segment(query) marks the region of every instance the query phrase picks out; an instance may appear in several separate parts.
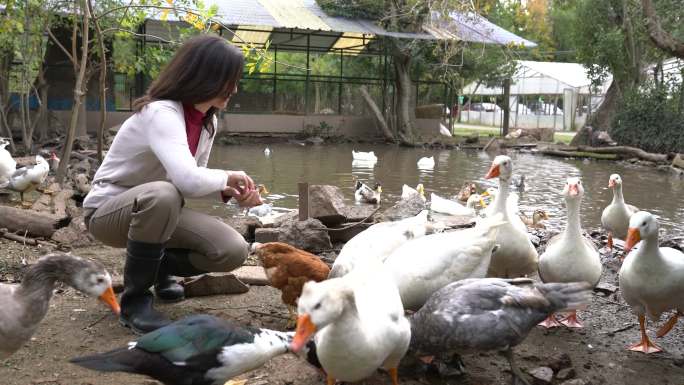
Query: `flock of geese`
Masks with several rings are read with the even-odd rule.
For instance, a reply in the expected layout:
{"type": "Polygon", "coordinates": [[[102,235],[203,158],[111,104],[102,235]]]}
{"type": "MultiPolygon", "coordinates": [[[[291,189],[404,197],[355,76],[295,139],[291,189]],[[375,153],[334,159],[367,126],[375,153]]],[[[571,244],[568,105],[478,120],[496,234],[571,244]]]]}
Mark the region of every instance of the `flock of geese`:
{"type": "MultiPolygon", "coordinates": [[[[170,385],[217,384],[259,367],[273,357],[293,351],[324,371],[328,385],[365,379],[383,367],[394,385],[399,383],[397,367],[407,353],[427,362],[490,350],[504,351],[514,378],[529,384],[515,362],[512,351],[536,325],[583,327],[575,312],[589,303],[591,288],[598,283],[603,272],[598,250],[582,233],[579,206],[585,191],[580,178],[568,178],[561,193],[568,211],[565,230],[550,240],[545,252],[539,256],[528,236],[526,224],[517,214],[517,195],[511,194],[512,158],[497,155],[484,178],[498,178],[499,188],[487,194],[494,197],[472,228],[445,232],[429,220],[428,211],[399,221],[375,223],[345,244],[323,282],[305,282],[298,300],[295,333],[242,326],[207,315],[190,316],[111,351],[72,359],[72,363],[100,371],[121,371],[148,375],[170,385]],[[530,278],[537,274],[542,282],[530,278]]],[[[619,273],[620,292],[639,318],[642,340],[628,349],[648,353],[661,351],[646,335],[646,316],[656,322],[664,312],[676,312],[656,334],[661,337],[671,330],[684,310],[684,253],[658,245],[658,222],[652,214],[632,208],[623,201],[621,177],[613,174],[608,182],[615,198],[603,211],[602,223],[612,237],[625,239],[625,257],[619,273]]],[[[22,346],[30,337],[45,314],[54,281],[60,280],[87,294],[103,299],[117,313],[118,306],[111,290],[111,279],[101,265],[73,256],[46,256],[32,267],[20,286],[0,285],[0,355],[4,359],[22,346]]],[[[482,197],[476,196],[476,189],[468,187],[466,208],[475,210],[482,197]]],[[[424,197],[424,189],[420,185],[405,192],[424,197]]],[[[432,196],[432,204],[440,207],[449,205],[432,196]]],[[[380,185],[370,191],[381,193],[380,185]]]]}
{"type": "Polygon", "coordinates": [[[21,200],[23,206],[30,207],[31,203],[24,201],[24,194],[29,192],[35,189],[43,183],[51,169],[51,162],[58,165],[59,159],[53,151],[50,157],[50,162],[46,159],[40,155],[36,155],[35,160],[35,165],[31,165],[18,168],[15,160],[6,148],[10,143],[5,139],[0,137],[0,188],[5,188],[19,193],[21,200]]]}

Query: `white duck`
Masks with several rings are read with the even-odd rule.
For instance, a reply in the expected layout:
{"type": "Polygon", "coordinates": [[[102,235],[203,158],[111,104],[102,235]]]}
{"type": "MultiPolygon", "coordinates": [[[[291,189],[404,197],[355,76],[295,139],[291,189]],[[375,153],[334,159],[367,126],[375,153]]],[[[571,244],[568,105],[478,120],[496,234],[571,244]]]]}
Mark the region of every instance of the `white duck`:
{"type": "Polygon", "coordinates": [[[636,207],[625,203],[622,191],[622,180],[619,174],[611,174],[608,185],[613,191],[613,197],[612,202],[602,211],[601,221],[602,225],[608,232],[608,246],[611,250],[613,246],[613,236],[624,240],[627,236],[627,231],[629,224],[629,219],[632,214],[638,211],[636,207]]]}
{"type": "Polygon", "coordinates": [[[417,162],[417,167],[420,169],[433,169],[435,165],[434,155],[430,157],[424,157],[420,158],[417,162]]]}
{"type": "Polygon", "coordinates": [[[355,236],[344,245],[334,262],[329,274],[329,278],[341,277],[353,270],[356,266],[371,258],[383,262],[395,250],[403,244],[412,239],[421,237],[431,232],[431,226],[428,221],[428,211],[424,210],[416,216],[393,222],[383,222],[375,224],[355,236]]]}
{"type": "Polygon", "coordinates": [[[379,204],[381,200],[382,187],[380,183],[376,183],[375,188],[376,189],[372,189],[367,185],[361,181],[357,181],[355,187],[355,201],[358,202],[368,203],[375,204],[379,204]]]}
{"type": "Polygon", "coordinates": [[[465,206],[457,202],[441,197],[434,193],[431,193],[430,210],[441,213],[450,215],[471,216],[476,214],[476,206],[479,202],[484,208],[484,203],[479,194],[472,194],[468,199],[465,206]]]}
{"type": "Polygon", "coordinates": [[[24,201],[24,194],[33,190],[43,182],[47,176],[50,169],[49,163],[40,155],[36,155],[36,165],[28,166],[17,169],[10,177],[9,185],[7,187],[12,190],[20,193],[22,204],[27,205],[28,203],[24,201]]]}
{"type": "Polygon", "coordinates": [[[450,131],[444,124],[440,123],[440,128],[439,130],[441,135],[447,136],[448,137],[452,137],[452,133],[450,131]]]}
{"type": "Polygon", "coordinates": [[[16,170],[16,162],[13,158],[10,153],[5,147],[10,143],[3,139],[0,142],[0,188],[6,187],[9,183],[10,177],[16,170]]]}
{"type": "Polygon", "coordinates": [[[432,234],[409,241],[398,248],[386,259],[385,264],[390,271],[399,290],[403,304],[406,309],[417,310],[422,306],[431,294],[448,284],[461,279],[472,278],[481,278],[485,276],[493,252],[497,246],[495,241],[497,232],[505,223],[496,217],[481,221],[476,227],[463,230],[432,234]]]}
{"type": "Polygon", "coordinates": [[[265,157],[270,157],[272,151],[271,151],[269,147],[267,147],[264,149],[264,153],[265,157]]]}
{"type": "Polygon", "coordinates": [[[331,279],[317,283],[311,281],[305,284],[298,302],[298,317],[296,333],[290,349],[296,353],[304,347],[308,339],[314,335],[317,357],[327,375],[327,385],[334,385],[336,381],[355,382],[370,376],[380,367],[388,369],[393,385],[398,385],[397,368],[401,359],[406,353],[410,340],[410,325],[404,314],[404,310],[397,289],[388,273],[379,262],[372,260],[343,277],[331,279]]]}
{"type": "Polygon", "coordinates": [[[416,187],[415,189],[405,184],[403,184],[402,189],[401,200],[405,200],[409,199],[412,195],[416,194],[420,196],[423,201],[426,201],[425,192],[424,187],[422,183],[419,183],[416,187]]]}
{"type": "Polygon", "coordinates": [[[517,214],[517,207],[513,213],[509,205],[509,188],[513,167],[511,157],[500,155],[493,160],[490,170],[484,178],[488,179],[499,177],[499,189],[492,204],[487,208],[491,211],[486,215],[503,215],[503,220],[508,222],[500,228],[497,235],[496,242],[500,246],[493,255],[489,269],[488,276],[508,278],[514,278],[534,273],[538,266],[538,254],[528,237],[526,227],[517,214]]]}
{"type": "Polygon", "coordinates": [[[56,281],[61,281],[88,295],[99,298],[108,305],[115,313],[119,314],[119,307],[113,290],[111,286],[111,277],[100,263],[65,254],[51,254],[43,257],[28,269],[20,285],[0,284],[0,342],[0,360],[7,358],[24,345],[32,336],[49,309],[49,302],[55,288],[56,281]]]}
{"type": "Polygon", "coordinates": [[[373,151],[367,152],[360,152],[362,151],[357,152],[352,150],[353,160],[356,161],[365,161],[376,162],[378,159],[376,155],[375,155],[373,151]]]}
{"type": "MultiPolygon", "coordinates": [[[[586,282],[594,287],[599,281],[602,271],[602,266],[597,248],[591,241],[583,236],[580,218],[580,205],[584,193],[584,189],[579,178],[573,177],[567,179],[562,193],[565,199],[568,219],[565,230],[560,234],[550,239],[545,252],[539,257],[539,275],[543,282],[586,282]]],[[[570,315],[563,319],[561,323],[569,327],[583,327],[577,318],[576,312],[572,311],[570,315]]],[[[552,313],[541,325],[548,327],[560,326],[552,313]]]]}
{"type": "Polygon", "coordinates": [[[590,299],[589,286],[585,283],[563,283],[537,284],[530,288],[534,281],[522,278],[507,280],[495,278],[486,279],[467,279],[452,283],[435,292],[428,300],[422,308],[410,317],[412,333],[410,349],[421,357],[426,355],[451,358],[455,354],[478,353],[491,350],[502,351],[509,362],[513,376],[522,382],[529,385],[515,363],[512,348],[522,342],[537,323],[554,311],[576,308],[587,303],[590,299]]]}
{"type": "Polygon", "coordinates": [[[624,299],[638,316],[641,330],[641,342],[629,347],[629,350],[650,353],[661,351],[661,348],[651,342],[646,334],[645,325],[645,315],[654,321],[658,320],[663,312],[673,310],[677,311],[657,333],[657,337],[662,337],[669,332],[676,323],[679,315],[684,314],[684,253],[673,248],[659,247],[658,240],[658,222],[652,214],[644,211],[640,211],[631,215],[625,247],[625,253],[629,252],[621,267],[619,274],[619,287],[624,299]],[[636,250],[630,251],[641,240],[641,244],[636,250]]]}

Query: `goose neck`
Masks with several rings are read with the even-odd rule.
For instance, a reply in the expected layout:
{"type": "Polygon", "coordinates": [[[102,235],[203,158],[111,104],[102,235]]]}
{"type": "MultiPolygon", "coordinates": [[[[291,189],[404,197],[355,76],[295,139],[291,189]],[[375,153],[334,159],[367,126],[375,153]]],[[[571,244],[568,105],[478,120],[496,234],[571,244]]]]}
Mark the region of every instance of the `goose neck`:
{"type": "Polygon", "coordinates": [[[624,204],[624,199],[622,190],[622,186],[620,184],[616,184],[613,190],[613,197],[612,204],[624,204]]]}
{"type": "Polygon", "coordinates": [[[579,200],[566,200],[567,217],[566,236],[573,239],[581,238],[582,234],[580,219],[580,204],[579,200]]]}

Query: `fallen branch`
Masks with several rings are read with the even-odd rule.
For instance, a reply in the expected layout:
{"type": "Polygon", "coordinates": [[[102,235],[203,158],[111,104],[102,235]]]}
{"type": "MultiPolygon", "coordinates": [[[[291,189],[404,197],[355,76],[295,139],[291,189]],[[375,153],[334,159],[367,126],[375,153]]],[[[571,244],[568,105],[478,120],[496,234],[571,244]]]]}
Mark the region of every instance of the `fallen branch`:
{"type": "Polygon", "coordinates": [[[61,217],[50,214],[30,210],[26,210],[5,206],[0,206],[0,228],[4,228],[12,232],[26,232],[35,237],[50,238],[57,229],[67,226],[71,219],[68,217],[61,217]]]}
{"type": "Polygon", "coordinates": [[[10,240],[14,241],[19,242],[25,245],[35,246],[39,245],[48,246],[56,248],[58,246],[50,242],[39,240],[32,238],[16,234],[6,231],[0,230],[0,237],[10,240]]]}
{"type": "Polygon", "coordinates": [[[622,155],[628,157],[636,157],[640,159],[655,162],[667,162],[669,157],[665,154],[650,153],[635,147],[625,146],[603,147],[594,147],[581,145],[577,147],[578,151],[591,152],[597,154],[611,154],[622,155]]]}
{"type": "Polygon", "coordinates": [[[544,149],[540,149],[539,152],[544,155],[563,157],[576,158],[589,158],[605,160],[618,160],[618,154],[602,153],[597,153],[581,151],[568,151],[553,149],[546,148],[544,149]]]}
{"type": "Polygon", "coordinates": [[[246,310],[250,313],[258,315],[266,316],[275,318],[286,319],[286,320],[290,318],[283,316],[279,314],[274,314],[262,312],[256,310],[250,309],[246,310]]]}

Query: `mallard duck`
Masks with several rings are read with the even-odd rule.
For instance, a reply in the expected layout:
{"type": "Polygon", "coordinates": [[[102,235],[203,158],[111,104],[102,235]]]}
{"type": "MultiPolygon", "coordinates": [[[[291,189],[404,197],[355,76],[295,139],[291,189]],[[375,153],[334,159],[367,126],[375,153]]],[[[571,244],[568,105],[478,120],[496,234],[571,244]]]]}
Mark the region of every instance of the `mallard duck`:
{"type": "Polygon", "coordinates": [[[457,202],[441,197],[434,193],[431,193],[430,210],[441,213],[450,215],[471,216],[476,214],[475,210],[478,203],[484,205],[484,203],[478,194],[471,195],[468,200],[465,206],[457,202]]]}
{"type": "Polygon", "coordinates": [[[399,290],[404,308],[412,310],[417,310],[422,306],[430,295],[447,284],[461,279],[472,278],[481,278],[485,276],[491,259],[492,253],[496,248],[496,234],[506,223],[501,221],[500,216],[480,221],[474,228],[463,230],[432,234],[409,241],[397,248],[385,261],[385,265],[392,275],[399,290]]]}
{"type": "Polygon", "coordinates": [[[298,306],[299,315],[296,332],[291,349],[297,353],[314,334],[317,356],[327,376],[327,385],[333,385],[337,379],[348,383],[358,381],[371,375],[380,367],[387,369],[392,379],[392,385],[398,385],[397,368],[401,359],[407,351],[410,339],[410,324],[405,317],[398,291],[391,278],[379,262],[371,259],[342,278],[334,278],[319,283],[309,282],[305,284],[298,306]]]}
{"type": "Polygon", "coordinates": [[[355,187],[355,198],[356,202],[360,202],[374,204],[379,204],[381,199],[382,188],[380,183],[376,183],[374,189],[372,189],[367,185],[361,181],[357,181],[355,187]]]}
{"type": "Polygon", "coordinates": [[[420,158],[417,162],[417,167],[420,169],[433,169],[435,165],[434,155],[430,157],[424,157],[420,158]]]}
{"type": "Polygon", "coordinates": [[[296,326],[296,312],[297,300],[301,294],[304,283],[311,280],[318,282],[327,279],[330,269],[318,256],[296,248],[288,244],[280,242],[270,242],[262,244],[255,242],[252,247],[263,267],[271,285],[281,291],[281,298],[284,304],[287,305],[290,316],[286,327],[290,328],[296,326]]]}
{"type": "Polygon", "coordinates": [[[222,385],[228,380],[241,374],[260,367],[274,357],[287,353],[294,333],[290,333],[260,328],[242,326],[208,315],[193,315],[146,334],[126,346],[103,353],[75,358],[69,362],[90,369],[105,372],[125,372],[146,375],[168,385],[222,385]]]}
{"type": "Polygon", "coordinates": [[[405,184],[403,184],[402,189],[401,199],[404,200],[409,199],[412,195],[416,194],[420,196],[423,201],[426,201],[425,192],[424,187],[422,183],[420,183],[416,186],[415,190],[409,186],[405,184]]]}
{"type": "Polygon", "coordinates": [[[374,151],[366,152],[358,151],[360,152],[352,151],[353,160],[358,161],[367,161],[376,162],[378,159],[376,155],[375,156],[374,151]]]}
{"type": "Polygon", "coordinates": [[[9,183],[11,175],[16,171],[16,162],[13,158],[8,150],[6,150],[6,146],[10,143],[2,138],[0,141],[0,188],[6,187],[9,183]]]}
{"type": "Polygon", "coordinates": [[[629,253],[623,263],[619,273],[619,287],[624,299],[638,316],[641,330],[641,342],[631,346],[629,350],[647,353],[658,352],[662,349],[650,341],[645,330],[645,315],[654,321],[658,320],[663,312],[673,310],[677,311],[657,333],[658,338],[666,335],[676,323],[679,315],[684,314],[684,253],[676,249],[665,247],[659,247],[658,238],[658,222],[652,214],[644,211],[640,211],[633,214],[630,219],[627,238],[625,245],[625,252],[629,253]],[[630,251],[641,240],[641,244],[636,250],[630,251]]]}
{"type": "Polygon", "coordinates": [[[466,279],[449,284],[431,295],[423,307],[410,317],[412,335],[410,347],[411,352],[423,356],[434,356],[451,358],[455,354],[469,354],[492,350],[502,351],[509,362],[513,376],[528,385],[514,361],[512,348],[521,343],[535,326],[549,314],[560,310],[575,308],[588,302],[590,298],[589,286],[584,283],[564,283],[536,284],[531,287],[520,286],[533,284],[533,280],[522,278],[510,280],[506,279],[488,278],[490,279],[466,279]]]}
{"type": "Polygon", "coordinates": [[[432,230],[428,220],[428,211],[424,210],[416,216],[393,222],[383,222],[375,224],[355,236],[344,245],[332,266],[329,278],[342,277],[351,271],[358,265],[371,258],[383,263],[391,253],[403,244],[413,239],[424,236],[432,230]]]}
{"type": "Polygon", "coordinates": [[[4,359],[10,356],[28,341],[36,330],[48,311],[50,301],[57,281],[65,283],[90,296],[97,297],[104,302],[118,315],[120,309],[110,282],[111,278],[109,274],[100,263],[71,255],[55,253],[41,257],[36,264],[29,267],[20,285],[0,284],[0,342],[0,359],[4,359]]]}
{"type": "Polygon", "coordinates": [[[529,217],[522,213],[518,214],[520,218],[527,227],[531,228],[544,229],[546,228],[542,221],[549,219],[548,213],[542,209],[535,209],[531,217],[529,217]]]}
{"type": "Polygon", "coordinates": [[[475,183],[470,182],[466,182],[463,186],[459,191],[457,195],[457,199],[460,201],[466,202],[471,195],[477,193],[477,187],[475,183]]]}
{"type": "MultiPolygon", "coordinates": [[[[543,282],[586,282],[593,287],[598,284],[602,271],[602,266],[597,248],[592,241],[583,236],[580,218],[580,204],[585,191],[579,178],[572,177],[567,179],[565,186],[562,193],[565,199],[568,219],[565,230],[560,234],[550,239],[545,252],[539,257],[539,275],[543,282]]],[[[583,327],[574,311],[560,322],[569,327],[583,327]]],[[[550,327],[560,326],[552,313],[541,326],[550,327]]]]}
{"type": "Polygon", "coordinates": [[[537,269],[538,261],[538,254],[528,237],[526,227],[517,214],[517,207],[513,212],[509,198],[509,188],[513,167],[511,157],[500,155],[493,160],[490,170],[484,178],[489,179],[499,177],[499,189],[492,204],[488,208],[488,215],[503,215],[503,220],[508,222],[498,230],[496,241],[500,246],[492,256],[488,276],[510,278],[523,276],[534,273],[537,269]]]}
{"type": "Polygon", "coordinates": [[[33,190],[39,186],[45,179],[50,169],[47,161],[41,155],[35,155],[36,165],[28,166],[17,169],[10,177],[8,188],[14,191],[19,192],[22,204],[30,206],[30,203],[24,201],[24,194],[33,190]]]}
{"type": "Polygon", "coordinates": [[[613,193],[613,197],[612,202],[602,211],[601,221],[602,225],[608,232],[608,246],[612,251],[613,243],[613,237],[624,240],[627,236],[627,231],[629,224],[629,219],[632,214],[638,211],[636,207],[625,203],[622,191],[622,180],[619,174],[612,174],[609,179],[608,187],[612,189],[613,193]]]}

